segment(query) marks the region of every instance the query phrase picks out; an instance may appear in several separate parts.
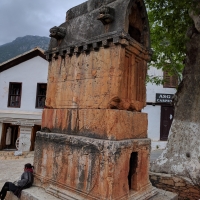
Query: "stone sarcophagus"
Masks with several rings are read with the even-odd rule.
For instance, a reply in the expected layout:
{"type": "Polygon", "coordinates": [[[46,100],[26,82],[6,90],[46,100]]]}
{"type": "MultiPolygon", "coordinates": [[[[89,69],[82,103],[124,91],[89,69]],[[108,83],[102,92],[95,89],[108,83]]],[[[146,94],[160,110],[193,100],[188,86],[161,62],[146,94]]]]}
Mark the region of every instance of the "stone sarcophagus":
{"type": "Polygon", "coordinates": [[[46,54],[49,61],[48,84],[46,100],[46,107],[43,112],[42,121],[42,131],[37,133],[34,162],[35,170],[35,184],[44,188],[50,193],[62,199],[98,199],[106,200],[147,199],[155,195],[156,191],[152,187],[149,181],[148,172],[150,141],[147,137],[147,115],[140,110],[145,106],[146,98],[145,81],[147,69],[147,62],[150,58],[150,48],[148,20],[143,0],[90,0],[69,10],[66,15],[66,21],[58,27],[53,27],[50,31],[51,42],[46,54]]]}

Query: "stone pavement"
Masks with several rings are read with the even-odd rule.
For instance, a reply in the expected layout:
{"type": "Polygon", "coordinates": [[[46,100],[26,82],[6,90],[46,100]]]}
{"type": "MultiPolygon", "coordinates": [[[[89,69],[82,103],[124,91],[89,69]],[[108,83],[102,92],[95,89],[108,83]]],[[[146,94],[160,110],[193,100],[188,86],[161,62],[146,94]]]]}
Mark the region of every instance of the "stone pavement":
{"type": "Polygon", "coordinates": [[[151,152],[150,158],[150,162],[154,161],[155,160],[160,156],[163,151],[162,149],[157,149],[159,150],[155,150],[151,152]]]}

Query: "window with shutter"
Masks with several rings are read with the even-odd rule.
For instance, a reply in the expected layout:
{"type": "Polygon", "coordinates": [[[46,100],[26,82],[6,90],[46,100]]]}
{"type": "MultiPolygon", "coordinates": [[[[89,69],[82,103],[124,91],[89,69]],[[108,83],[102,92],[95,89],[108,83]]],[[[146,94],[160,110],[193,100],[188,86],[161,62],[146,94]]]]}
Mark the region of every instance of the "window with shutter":
{"type": "Polygon", "coordinates": [[[164,82],[163,87],[166,88],[174,88],[178,86],[178,77],[175,75],[171,75],[166,71],[164,71],[163,78],[164,78],[164,82]]]}
{"type": "Polygon", "coordinates": [[[8,103],[8,107],[20,108],[21,100],[21,95],[22,83],[16,83],[10,82],[9,85],[8,103]]]}
{"type": "Polygon", "coordinates": [[[46,83],[38,83],[37,86],[36,102],[36,108],[44,108],[45,104],[46,95],[47,85],[46,83]]]}

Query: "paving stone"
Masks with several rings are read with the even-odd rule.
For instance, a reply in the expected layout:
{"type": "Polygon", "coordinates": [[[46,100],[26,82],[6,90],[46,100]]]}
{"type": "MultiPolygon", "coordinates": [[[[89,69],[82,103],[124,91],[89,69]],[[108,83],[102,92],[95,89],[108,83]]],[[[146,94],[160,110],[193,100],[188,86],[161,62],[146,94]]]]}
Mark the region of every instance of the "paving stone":
{"type": "Polygon", "coordinates": [[[159,189],[158,188],[159,194],[154,197],[153,197],[150,199],[148,200],[178,200],[178,195],[174,193],[159,189]]]}

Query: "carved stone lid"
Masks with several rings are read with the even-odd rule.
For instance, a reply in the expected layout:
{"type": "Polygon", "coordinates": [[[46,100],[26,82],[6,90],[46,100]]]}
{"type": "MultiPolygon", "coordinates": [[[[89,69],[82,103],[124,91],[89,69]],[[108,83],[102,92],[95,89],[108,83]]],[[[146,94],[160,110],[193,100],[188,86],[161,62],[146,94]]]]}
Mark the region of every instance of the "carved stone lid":
{"type": "Polygon", "coordinates": [[[113,41],[115,37],[128,40],[135,40],[139,43],[146,49],[150,50],[150,41],[149,37],[150,33],[149,28],[148,19],[145,6],[143,0],[88,0],[88,1],[68,10],[66,16],[66,21],[58,27],[53,27],[50,31],[50,35],[52,38],[50,44],[49,49],[45,54],[51,54],[56,50],[63,49],[79,47],[84,48],[85,44],[87,50],[87,45],[91,46],[95,43],[101,43],[106,40],[113,41]]]}

